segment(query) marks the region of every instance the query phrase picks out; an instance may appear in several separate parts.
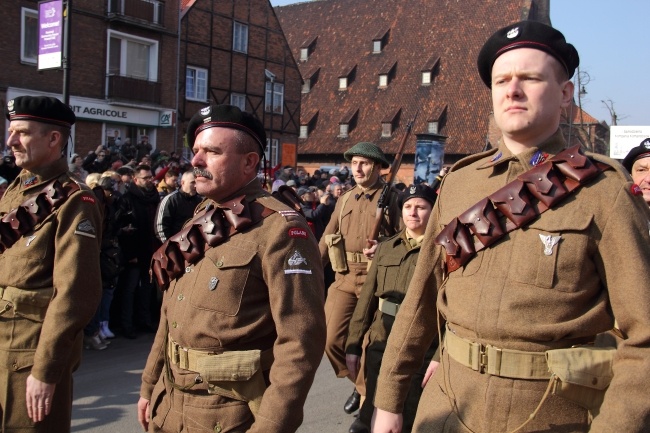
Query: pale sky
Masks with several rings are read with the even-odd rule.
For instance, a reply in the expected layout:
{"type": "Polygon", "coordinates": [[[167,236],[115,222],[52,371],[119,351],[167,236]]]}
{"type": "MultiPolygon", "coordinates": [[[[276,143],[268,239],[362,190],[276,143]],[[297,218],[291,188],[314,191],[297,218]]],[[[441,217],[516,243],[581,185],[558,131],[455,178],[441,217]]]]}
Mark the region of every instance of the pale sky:
{"type": "MultiPolygon", "coordinates": [[[[648,35],[648,20],[650,16],[650,0],[628,0],[616,2],[609,0],[551,0],[551,19],[553,26],[563,32],[568,42],[576,46],[581,58],[580,68],[591,80],[587,83],[583,81],[587,94],[581,98],[583,109],[599,120],[606,120],[609,125],[611,121],[610,112],[601,101],[613,101],[619,125],[638,126],[650,126],[650,39],[648,35]]],[[[276,6],[297,3],[297,0],[271,0],[271,5],[276,6]]]]}

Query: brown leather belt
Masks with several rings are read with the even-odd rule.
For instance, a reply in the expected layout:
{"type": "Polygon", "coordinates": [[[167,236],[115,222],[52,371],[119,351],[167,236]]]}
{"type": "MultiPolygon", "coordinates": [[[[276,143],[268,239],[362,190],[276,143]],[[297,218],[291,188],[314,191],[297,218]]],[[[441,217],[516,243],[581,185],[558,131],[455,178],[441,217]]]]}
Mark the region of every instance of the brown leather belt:
{"type": "Polygon", "coordinates": [[[547,364],[545,352],[531,352],[503,349],[490,345],[486,345],[470,341],[458,336],[447,326],[444,339],[444,346],[449,356],[457,362],[482,374],[488,374],[502,377],[520,379],[547,380],[552,377],[547,364]]]}

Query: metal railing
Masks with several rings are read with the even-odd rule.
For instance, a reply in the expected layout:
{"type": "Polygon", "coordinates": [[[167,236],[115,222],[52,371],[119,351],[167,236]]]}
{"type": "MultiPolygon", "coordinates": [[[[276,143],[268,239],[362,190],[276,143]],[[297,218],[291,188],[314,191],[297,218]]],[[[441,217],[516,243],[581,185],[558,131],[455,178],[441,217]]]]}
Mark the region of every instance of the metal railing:
{"type": "Polygon", "coordinates": [[[147,103],[160,104],[161,98],[161,83],[131,77],[116,75],[107,75],[107,98],[114,99],[143,102],[147,103]]]}
{"type": "Polygon", "coordinates": [[[157,25],[164,25],[164,1],[158,0],[108,0],[108,14],[121,17],[139,19],[157,25]]]}

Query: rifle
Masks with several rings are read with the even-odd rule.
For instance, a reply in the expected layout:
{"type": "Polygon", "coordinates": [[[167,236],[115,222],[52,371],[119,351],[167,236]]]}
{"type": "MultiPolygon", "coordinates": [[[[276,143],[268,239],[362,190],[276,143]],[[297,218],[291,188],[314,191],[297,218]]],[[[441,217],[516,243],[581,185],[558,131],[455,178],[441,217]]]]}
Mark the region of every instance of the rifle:
{"type": "MultiPolygon", "coordinates": [[[[419,108],[413,117],[406,127],[406,131],[403,137],[388,174],[387,181],[384,185],[378,201],[374,225],[368,237],[369,240],[377,240],[381,226],[384,210],[388,207],[390,190],[401,164],[404,151],[407,140],[410,135],[412,127],[419,113],[419,108]]],[[[367,246],[371,247],[373,243],[369,242],[367,246]]]]}

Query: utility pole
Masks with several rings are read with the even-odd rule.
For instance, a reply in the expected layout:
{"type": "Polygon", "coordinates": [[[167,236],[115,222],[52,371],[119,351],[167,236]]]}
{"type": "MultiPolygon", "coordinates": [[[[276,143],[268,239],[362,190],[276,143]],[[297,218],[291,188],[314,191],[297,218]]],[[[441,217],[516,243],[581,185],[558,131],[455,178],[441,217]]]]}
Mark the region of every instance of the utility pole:
{"type": "Polygon", "coordinates": [[[69,106],[70,92],[69,88],[70,84],[70,32],[70,24],[71,16],[72,0],[65,0],[64,19],[64,30],[63,57],[62,61],[63,71],[63,102],[69,106]]]}

